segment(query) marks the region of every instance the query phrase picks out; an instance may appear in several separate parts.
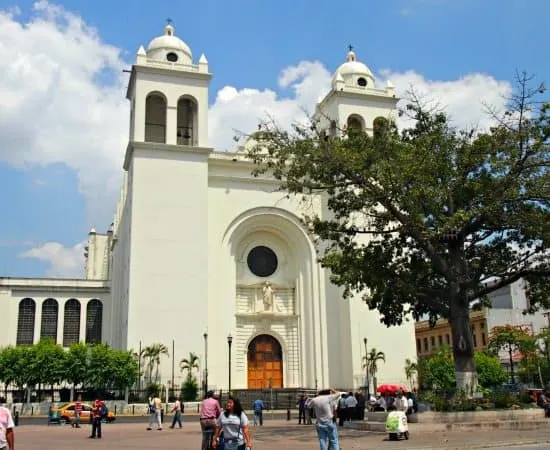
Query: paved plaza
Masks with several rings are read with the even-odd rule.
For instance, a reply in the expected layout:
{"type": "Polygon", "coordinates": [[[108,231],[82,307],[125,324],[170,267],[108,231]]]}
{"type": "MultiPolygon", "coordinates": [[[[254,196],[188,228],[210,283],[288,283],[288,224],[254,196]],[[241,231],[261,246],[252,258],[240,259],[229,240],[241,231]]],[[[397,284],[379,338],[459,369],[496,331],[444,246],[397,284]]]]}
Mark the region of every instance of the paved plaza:
{"type": "MultiPolygon", "coordinates": [[[[19,450],[99,449],[149,449],[154,448],[188,450],[198,450],[200,446],[200,430],[196,421],[185,423],[183,429],[172,430],[167,427],[162,431],[147,431],[145,423],[119,423],[104,425],[102,440],[92,440],[87,438],[90,432],[89,425],[76,430],[68,426],[27,425],[16,428],[16,445],[19,450]]],[[[487,432],[475,432],[423,433],[411,425],[411,441],[388,442],[385,435],[344,429],[341,433],[341,449],[346,450],[361,450],[372,448],[393,450],[394,449],[461,449],[492,448],[498,447],[502,449],[523,448],[550,448],[550,431],[524,431],[498,430],[487,432]],[[525,447],[537,443],[542,444],[535,447],[525,447]]],[[[262,427],[253,428],[254,450],[279,450],[283,448],[287,450],[315,449],[319,448],[313,426],[299,426],[294,423],[275,420],[262,427]]]]}

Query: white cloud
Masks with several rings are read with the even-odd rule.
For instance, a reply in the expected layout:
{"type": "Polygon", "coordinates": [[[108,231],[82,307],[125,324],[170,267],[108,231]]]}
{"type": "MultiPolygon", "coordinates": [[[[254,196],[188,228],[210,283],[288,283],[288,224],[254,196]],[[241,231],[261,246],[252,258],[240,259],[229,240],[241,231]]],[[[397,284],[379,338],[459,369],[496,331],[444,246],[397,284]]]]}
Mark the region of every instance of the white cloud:
{"type": "Polygon", "coordinates": [[[84,258],[83,254],[86,243],[85,240],[68,249],[58,242],[51,242],[45,243],[38,247],[32,248],[21,253],[19,257],[24,259],[27,258],[37,259],[41,261],[47,262],[49,266],[46,272],[46,276],[51,277],[72,277],[79,278],[83,276],[84,258]]]}
{"type": "MultiPolygon", "coordinates": [[[[507,81],[500,81],[489,75],[478,73],[468,74],[456,80],[429,80],[420,74],[411,70],[402,73],[385,70],[381,72],[384,78],[391,79],[395,86],[397,95],[404,99],[399,106],[403,105],[408,94],[412,89],[423,100],[446,111],[450,116],[453,124],[458,127],[466,127],[477,126],[483,129],[494,123],[487,110],[487,105],[497,111],[504,111],[506,100],[512,92],[512,85],[507,81]]],[[[406,125],[406,121],[402,120],[400,125],[406,125]]]]}
{"type": "MultiPolygon", "coordinates": [[[[128,134],[128,106],[124,93],[127,77],[120,69],[127,67],[121,56],[122,50],[103,42],[97,32],[76,15],[43,0],[35,3],[31,18],[24,24],[19,18],[18,8],[0,11],[0,147],[0,160],[18,167],[64,163],[77,172],[80,190],[85,196],[91,222],[109,224],[118,195],[122,162],[128,134]]],[[[315,102],[329,89],[331,73],[321,62],[302,61],[281,70],[277,82],[284,95],[280,96],[272,89],[255,89],[226,86],[219,90],[209,112],[209,144],[219,149],[235,149],[234,131],[249,132],[255,130],[259,121],[269,115],[285,126],[314,110],[315,102]]],[[[456,125],[487,125],[489,120],[484,112],[483,101],[498,108],[504,105],[503,96],[510,92],[510,84],[482,74],[471,74],[449,81],[429,80],[414,71],[400,73],[385,70],[380,78],[392,78],[399,95],[403,95],[411,86],[446,106],[456,125]]],[[[65,248],[57,243],[51,243],[25,253],[26,257],[51,261],[52,273],[63,275],[75,273],[74,261],[82,261],[75,248],[65,248]],[[55,256],[45,259],[46,251],[54,251],[55,256]]]]}
{"type": "Polygon", "coordinates": [[[89,201],[90,214],[99,215],[106,221],[111,214],[118,189],[128,118],[128,108],[124,95],[124,82],[121,70],[124,64],[120,57],[120,50],[101,41],[96,31],[86,25],[81,18],[45,1],[35,3],[32,17],[28,23],[18,22],[18,10],[0,11],[0,97],[0,161],[6,161],[19,168],[34,164],[45,165],[62,162],[78,172],[79,188],[89,201]],[[100,76],[111,77],[114,81],[106,85],[98,81],[100,76]]]}
{"type": "Polygon", "coordinates": [[[225,86],[217,94],[216,99],[209,112],[209,133],[210,145],[222,149],[231,149],[235,147],[233,140],[236,131],[246,133],[255,130],[260,120],[272,117],[282,126],[286,126],[304,116],[304,112],[313,113],[315,104],[327,90],[330,83],[331,73],[319,62],[303,61],[294,66],[290,66],[282,70],[278,80],[279,87],[292,91],[291,97],[278,97],[275,91],[268,89],[262,90],[246,88],[239,90],[231,86],[225,86]]]}

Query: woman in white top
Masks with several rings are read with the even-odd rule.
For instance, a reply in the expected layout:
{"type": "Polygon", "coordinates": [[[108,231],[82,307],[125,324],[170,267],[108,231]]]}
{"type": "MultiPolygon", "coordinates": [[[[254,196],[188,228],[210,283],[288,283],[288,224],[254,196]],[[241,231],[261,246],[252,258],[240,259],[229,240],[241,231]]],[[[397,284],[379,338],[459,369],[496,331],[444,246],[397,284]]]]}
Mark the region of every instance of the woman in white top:
{"type": "Polygon", "coordinates": [[[238,399],[230,397],[227,402],[225,411],[219,416],[216,431],[213,440],[213,448],[217,448],[219,435],[223,432],[225,450],[239,450],[252,449],[252,444],[249,427],[249,421],[238,399]]]}

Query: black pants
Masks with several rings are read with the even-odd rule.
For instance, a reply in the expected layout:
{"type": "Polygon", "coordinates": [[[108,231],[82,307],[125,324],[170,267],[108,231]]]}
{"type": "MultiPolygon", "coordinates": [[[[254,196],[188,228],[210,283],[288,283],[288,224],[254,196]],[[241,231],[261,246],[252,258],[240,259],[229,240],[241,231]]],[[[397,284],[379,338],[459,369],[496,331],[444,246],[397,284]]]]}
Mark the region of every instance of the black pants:
{"type": "Polygon", "coordinates": [[[303,420],[304,425],[306,423],[305,410],[305,408],[299,408],[299,422],[297,423],[301,424],[303,420]]]}
{"type": "Polygon", "coordinates": [[[343,428],[344,422],[348,420],[347,415],[347,408],[341,408],[336,412],[338,412],[339,426],[343,428]]]}
{"type": "Polygon", "coordinates": [[[92,432],[91,437],[96,437],[101,438],[102,436],[102,432],[101,427],[102,425],[101,418],[94,418],[92,424],[92,432]]]}

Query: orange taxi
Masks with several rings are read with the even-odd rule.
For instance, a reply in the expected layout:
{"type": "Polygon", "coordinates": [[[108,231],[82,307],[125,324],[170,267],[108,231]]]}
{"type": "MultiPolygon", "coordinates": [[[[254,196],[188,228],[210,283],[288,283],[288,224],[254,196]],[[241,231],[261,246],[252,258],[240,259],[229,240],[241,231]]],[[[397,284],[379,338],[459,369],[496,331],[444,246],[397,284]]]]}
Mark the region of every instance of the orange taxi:
{"type": "MultiPolygon", "coordinates": [[[[71,402],[64,405],[57,407],[52,408],[52,414],[59,417],[62,422],[70,423],[74,420],[75,410],[75,402],[71,402]]],[[[93,408],[91,404],[82,403],[82,410],[80,416],[80,423],[90,423],[91,412],[93,408]]],[[[103,421],[109,422],[113,422],[116,418],[114,413],[109,409],[107,416],[103,421]]]]}

